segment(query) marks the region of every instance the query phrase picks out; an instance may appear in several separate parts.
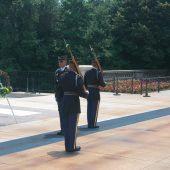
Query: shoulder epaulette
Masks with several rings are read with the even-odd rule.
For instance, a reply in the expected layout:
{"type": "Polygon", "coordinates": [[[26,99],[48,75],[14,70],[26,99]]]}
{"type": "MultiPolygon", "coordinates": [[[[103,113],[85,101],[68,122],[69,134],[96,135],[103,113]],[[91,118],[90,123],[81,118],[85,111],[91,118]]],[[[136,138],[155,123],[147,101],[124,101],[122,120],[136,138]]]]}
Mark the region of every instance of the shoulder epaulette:
{"type": "Polygon", "coordinates": [[[59,71],[60,71],[59,67],[55,72],[55,73],[59,71]]]}

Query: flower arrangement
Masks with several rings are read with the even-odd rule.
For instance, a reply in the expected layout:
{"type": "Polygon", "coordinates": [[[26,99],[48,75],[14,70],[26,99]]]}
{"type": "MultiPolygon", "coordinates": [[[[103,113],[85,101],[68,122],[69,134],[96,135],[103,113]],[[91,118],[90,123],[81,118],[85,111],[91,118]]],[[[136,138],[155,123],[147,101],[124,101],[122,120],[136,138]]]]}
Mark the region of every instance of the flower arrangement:
{"type": "MultiPolygon", "coordinates": [[[[115,88],[117,88],[116,83],[114,87],[114,81],[109,81],[107,82],[105,87],[104,87],[103,91],[110,92],[115,92],[113,91],[118,90],[118,92],[123,93],[131,93],[132,91],[132,81],[130,80],[119,80],[118,83],[118,89],[115,88]]],[[[136,94],[140,94],[141,90],[141,88],[142,86],[142,90],[145,91],[146,87],[146,82],[144,81],[143,80],[142,85],[140,80],[134,80],[133,83],[133,93],[136,94]]],[[[152,81],[148,81],[148,92],[153,92],[158,90],[158,82],[153,80],[152,81]]],[[[161,80],[159,83],[159,89],[162,90],[166,90],[170,89],[170,82],[166,80],[161,80]]]]}
{"type": "Polygon", "coordinates": [[[4,97],[8,94],[12,92],[12,90],[13,90],[11,86],[9,87],[5,87],[1,84],[3,83],[0,83],[0,97],[4,97]]]}
{"type": "Polygon", "coordinates": [[[13,89],[12,88],[10,85],[10,81],[9,77],[7,73],[1,70],[0,71],[0,97],[4,97],[8,94],[12,92],[13,89]],[[7,86],[3,86],[3,84],[1,82],[1,78],[2,78],[7,86]]]}

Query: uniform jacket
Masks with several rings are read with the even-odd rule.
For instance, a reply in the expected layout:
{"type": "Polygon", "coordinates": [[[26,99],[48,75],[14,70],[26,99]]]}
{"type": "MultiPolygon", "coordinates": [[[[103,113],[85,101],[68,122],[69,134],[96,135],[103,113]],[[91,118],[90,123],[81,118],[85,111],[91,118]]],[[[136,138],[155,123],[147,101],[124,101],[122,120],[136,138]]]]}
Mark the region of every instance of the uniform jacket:
{"type": "Polygon", "coordinates": [[[63,99],[62,100],[62,105],[63,103],[62,109],[64,113],[74,114],[79,113],[81,113],[80,104],[79,96],[86,98],[87,98],[87,93],[84,91],[83,86],[83,79],[77,74],[73,71],[69,70],[71,71],[66,72],[62,77],[60,81],[62,89],[64,93],[72,93],[77,95],[64,95],[63,99]]]}
{"type": "Polygon", "coordinates": [[[105,85],[105,81],[104,83],[103,77],[101,72],[95,68],[93,68],[89,70],[85,73],[84,78],[84,83],[89,92],[89,96],[88,97],[95,100],[100,100],[100,91],[98,87],[98,86],[102,86],[103,88],[105,85]]]}
{"type": "Polygon", "coordinates": [[[61,100],[63,96],[63,94],[64,94],[59,82],[60,82],[61,77],[64,73],[68,71],[68,69],[66,66],[64,70],[61,70],[59,67],[55,72],[55,95],[56,101],[61,101],[61,100]]]}

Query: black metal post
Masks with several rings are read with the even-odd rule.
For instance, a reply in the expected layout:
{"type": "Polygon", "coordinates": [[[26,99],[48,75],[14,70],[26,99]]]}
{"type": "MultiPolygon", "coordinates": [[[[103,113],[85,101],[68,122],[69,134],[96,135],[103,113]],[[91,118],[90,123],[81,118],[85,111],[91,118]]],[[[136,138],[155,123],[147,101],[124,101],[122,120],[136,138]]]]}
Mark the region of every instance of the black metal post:
{"type": "Polygon", "coordinates": [[[157,84],[158,83],[157,87],[158,89],[158,94],[160,91],[160,79],[158,78],[157,84]]]}
{"type": "Polygon", "coordinates": [[[134,76],[132,76],[132,81],[131,86],[132,84],[132,89],[131,94],[134,94],[134,76]]]}
{"type": "Polygon", "coordinates": [[[145,79],[146,83],[145,95],[142,97],[150,97],[148,94],[148,79],[145,79]]]}
{"type": "Polygon", "coordinates": [[[26,85],[26,93],[30,92],[29,91],[29,72],[27,72],[26,85]]]}
{"type": "Polygon", "coordinates": [[[116,87],[115,94],[113,94],[117,96],[120,95],[118,91],[119,83],[118,84],[119,78],[118,80],[118,75],[116,75],[116,87]]]}
{"type": "Polygon", "coordinates": [[[115,92],[116,80],[115,75],[113,78],[113,95],[115,92]]]}
{"type": "Polygon", "coordinates": [[[40,95],[40,72],[38,72],[37,87],[37,91],[40,95]]]}
{"type": "Polygon", "coordinates": [[[140,93],[142,96],[143,92],[143,79],[141,77],[140,82],[140,90],[141,88],[140,93]]]}
{"type": "Polygon", "coordinates": [[[32,93],[35,93],[34,84],[34,78],[32,78],[32,93]]]}
{"type": "Polygon", "coordinates": [[[27,76],[26,82],[27,80],[26,85],[26,91],[28,94],[29,90],[29,78],[27,76]]]}

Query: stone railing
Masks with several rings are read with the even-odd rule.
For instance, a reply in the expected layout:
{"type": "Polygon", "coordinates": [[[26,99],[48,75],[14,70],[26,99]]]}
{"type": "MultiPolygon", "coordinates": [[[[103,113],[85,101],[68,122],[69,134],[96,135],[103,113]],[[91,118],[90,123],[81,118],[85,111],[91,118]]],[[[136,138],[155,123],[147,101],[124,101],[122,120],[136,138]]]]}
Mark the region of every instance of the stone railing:
{"type": "MultiPolygon", "coordinates": [[[[54,72],[30,71],[12,71],[14,72],[9,72],[9,73],[11,80],[11,84],[13,87],[15,91],[37,92],[54,92],[55,82],[54,76],[54,72]]],[[[104,70],[103,73],[105,82],[106,81],[113,81],[116,79],[120,80],[121,79],[127,79],[131,80],[136,79],[140,79],[156,77],[164,77],[170,75],[168,71],[164,70],[117,70],[104,70]]],[[[80,65],[80,69],[82,73],[82,76],[88,70],[92,68],[92,66],[90,65],[80,65]]]]}
{"type": "Polygon", "coordinates": [[[170,70],[106,70],[102,73],[104,74],[104,78],[110,80],[108,79],[112,79],[116,77],[123,78],[129,78],[134,77],[132,78],[138,79],[150,77],[156,77],[169,76],[170,74],[170,70]]]}

